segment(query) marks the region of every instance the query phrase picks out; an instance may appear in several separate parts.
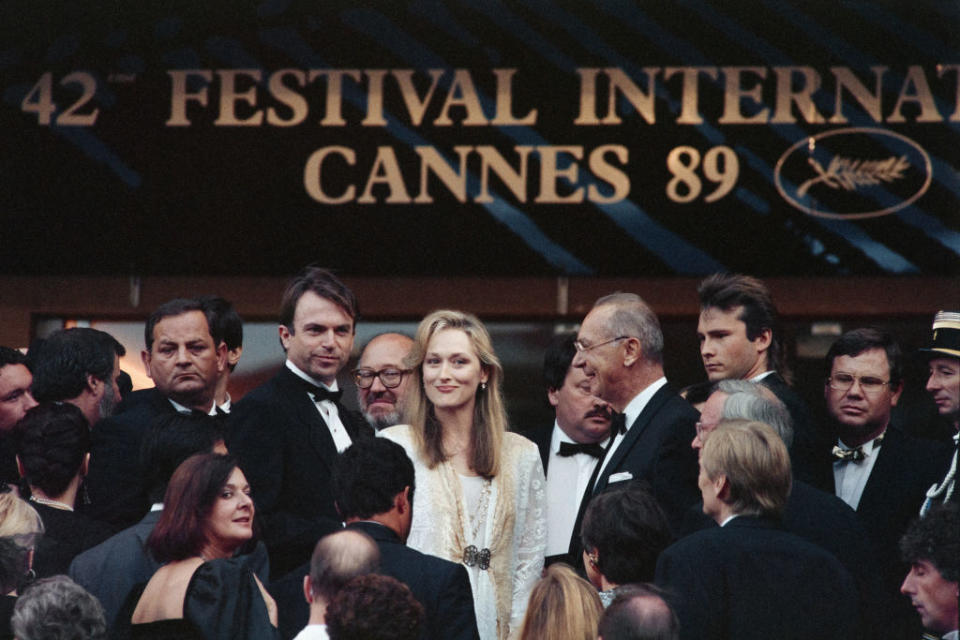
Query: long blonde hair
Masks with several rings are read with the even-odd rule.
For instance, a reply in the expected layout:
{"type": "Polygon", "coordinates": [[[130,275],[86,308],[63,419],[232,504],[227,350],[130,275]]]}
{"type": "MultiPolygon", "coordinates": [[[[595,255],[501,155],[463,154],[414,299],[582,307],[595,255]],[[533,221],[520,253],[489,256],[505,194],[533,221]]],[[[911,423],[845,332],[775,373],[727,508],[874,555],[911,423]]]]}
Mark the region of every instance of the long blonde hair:
{"type": "Polygon", "coordinates": [[[410,385],[405,412],[405,421],[413,427],[418,449],[431,469],[447,459],[442,440],[443,430],[435,414],[433,405],[426,396],[423,386],[422,366],[428,345],[432,337],[441,330],[454,329],[461,330],[467,335],[488,378],[485,389],[478,386],[470,439],[471,453],[470,467],[478,474],[486,478],[494,477],[498,473],[503,436],[508,423],[501,391],[503,368],[493,350],[489,334],[481,321],[474,315],[460,311],[438,310],[426,316],[419,325],[413,345],[403,365],[412,371],[416,384],[410,385]]]}
{"type": "Polygon", "coordinates": [[[36,537],[43,533],[44,527],[40,516],[32,506],[12,492],[0,493],[0,537],[10,537],[16,540],[21,547],[28,548],[33,547],[36,537]]]}
{"type": "Polygon", "coordinates": [[[595,588],[566,564],[556,563],[547,568],[544,577],[539,580],[532,590],[519,636],[519,640],[597,640],[599,622],[603,609],[595,588]]]}

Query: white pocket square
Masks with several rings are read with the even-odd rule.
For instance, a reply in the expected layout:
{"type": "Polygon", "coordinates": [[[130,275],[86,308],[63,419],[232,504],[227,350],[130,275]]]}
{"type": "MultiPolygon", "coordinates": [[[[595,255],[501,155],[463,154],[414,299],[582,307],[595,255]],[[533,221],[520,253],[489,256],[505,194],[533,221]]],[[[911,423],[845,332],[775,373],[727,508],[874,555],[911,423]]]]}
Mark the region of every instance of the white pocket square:
{"type": "Polygon", "coordinates": [[[623,471],[611,475],[608,480],[608,484],[611,484],[624,481],[631,480],[633,477],[632,473],[628,471],[623,471]]]}

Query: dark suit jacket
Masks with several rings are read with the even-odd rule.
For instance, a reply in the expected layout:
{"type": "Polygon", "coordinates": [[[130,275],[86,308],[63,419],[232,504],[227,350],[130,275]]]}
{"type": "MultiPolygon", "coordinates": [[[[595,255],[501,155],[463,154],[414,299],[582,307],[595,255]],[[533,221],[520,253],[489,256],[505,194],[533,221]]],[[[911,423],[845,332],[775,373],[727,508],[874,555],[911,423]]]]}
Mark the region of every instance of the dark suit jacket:
{"type": "Polygon", "coordinates": [[[680,540],[662,553],[657,564],[656,583],[665,589],[681,623],[681,639],[686,640],[734,639],[742,640],[775,638],[805,640],[850,639],[856,631],[857,594],[854,580],[834,556],[817,546],[781,529],[770,520],[740,515],[725,526],[704,530],[680,540]]]}
{"type": "Polygon", "coordinates": [[[88,516],[107,523],[116,531],[129,527],[139,521],[149,509],[150,504],[147,498],[139,462],[142,438],[156,417],[176,412],[176,408],[154,388],[134,393],[137,399],[126,404],[127,410],[98,422],[92,430],[91,458],[89,472],[84,482],[91,504],[86,505],[78,498],[79,509],[88,516]]]}
{"type": "Polygon", "coordinates": [[[147,582],[161,565],[155,561],[146,548],[146,541],[160,517],[161,511],[150,511],[139,523],[116,534],[100,544],[78,555],[70,565],[69,576],[78,584],[95,596],[103,606],[108,627],[112,628],[127,596],[135,585],[147,582]]]}
{"type": "MultiPolygon", "coordinates": [[[[237,457],[251,487],[258,513],[262,518],[264,537],[269,553],[274,576],[280,576],[309,560],[317,540],[324,535],[341,527],[330,485],[332,466],[338,454],[331,435],[312,399],[304,389],[300,379],[284,365],[272,379],[250,392],[233,408],[227,442],[230,452],[237,457]]],[[[340,407],[340,418],[352,440],[373,436],[373,431],[360,414],[340,407]]]]}
{"type": "Polygon", "coordinates": [[[554,427],[553,423],[545,426],[540,427],[526,431],[521,434],[526,437],[537,445],[545,475],[547,472],[550,455],[550,446],[554,427]]]}
{"type": "Polygon", "coordinates": [[[791,417],[794,435],[791,451],[791,460],[795,476],[799,479],[817,486],[821,486],[826,475],[830,470],[829,465],[823,465],[821,453],[831,440],[815,422],[806,403],[787,383],[776,371],[761,380],[760,384],[768,388],[786,407],[791,417]]]}
{"type": "MultiPolygon", "coordinates": [[[[387,527],[373,522],[355,522],[346,527],[369,534],[377,544],[381,555],[380,573],[393,577],[406,584],[424,608],[425,622],[422,638],[429,640],[455,639],[474,640],[479,639],[471,587],[464,566],[408,548],[393,531],[387,527]]],[[[309,617],[309,608],[304,598],[302,589],[303,579],[310,571],[307,563],[272,585],[269,590],[279,605],[281,638],[291,638],[307,624],[309,617]]]]}
{"type": "Polygon", "coordinates": [[[674,530],[678,529],[689,507],[697,502],[699,495],[697,484],[698,465],[696,453],[690,446],[695,434],[699,413],[666,384],[656,392],[627,431],[622,441],[602,471],[603,459],[598,463],[590,483],[582,499],[571,542],[570,555],[578,560],[581,556],[580,531],[583,517],[589,499],[609,486],[611,476],[624,472],[632,474],[632,481],[646,481],[651,487],[660,505],[664,510],[674,530]]]}

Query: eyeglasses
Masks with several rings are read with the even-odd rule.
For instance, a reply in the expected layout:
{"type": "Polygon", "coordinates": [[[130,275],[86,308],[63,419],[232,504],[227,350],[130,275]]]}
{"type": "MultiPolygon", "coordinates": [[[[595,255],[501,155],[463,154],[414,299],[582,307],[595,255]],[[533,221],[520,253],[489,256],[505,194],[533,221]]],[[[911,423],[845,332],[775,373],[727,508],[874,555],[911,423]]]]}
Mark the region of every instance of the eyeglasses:
{"type": "Polygon", "coordinates": [[[578,339],[574,341],[574,346],[578,352],[585,352],[616,341],[629,338],[632,336],[619,336],[593,345],[585,344],[582,340],[578,339]]]}
{"type": "Polygon", "coordinates": [[[863,392],[869,394],[879,392],[885,385],[889,385],[890,381],[884,381],[878,378],[869,376],[859,377],[844,373],[840,373],[828,377],[828,383],[831,389],[845,392],[851,389],[855,381],[859,381],[859,385],[863,392]]]}
{"type": "Polygon", "coordinates": [[[389,388],[395,388],[401,384],[404,375],[410,372],[410,370],[401,370],[392,368],[388,368],[377,371],[365,368],[353,371],[353,377],[356,385],[362,389],[367,389],[371,387],[375,376],[379,378],[384,387],[389,388]]]}

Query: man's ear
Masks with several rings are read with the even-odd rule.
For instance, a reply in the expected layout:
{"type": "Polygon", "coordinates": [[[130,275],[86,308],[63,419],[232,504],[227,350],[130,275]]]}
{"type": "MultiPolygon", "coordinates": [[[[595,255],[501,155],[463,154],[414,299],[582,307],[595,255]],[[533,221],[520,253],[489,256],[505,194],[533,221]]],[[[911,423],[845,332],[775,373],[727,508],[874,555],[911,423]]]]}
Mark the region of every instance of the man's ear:
{"type": "Polygon", "coordinates": [[[227,364],[232,367],[237,365],[242,355],[243,347],[239,346],[234,349],[227,349],[227,364]]]}
{"type": "Polygon", "coordinates": [[[304,576],[303,585],[303,592],[305,599],[308,604],[313,604],[313,596],[311,586],[311,582],[309,574],[304,576]]]}
{"type": "Polygon", "coordinates": [[[288,349],[289,343],[293,334],[289,327],[281,323],[278,327],[278,332],[280,343],[285,353],[288,349]]]}
{"type": "Polygon", "coordinates": [[[635,337],[627,337],[624,342],[624,366],[631,366],[636,362],[642,359],[643,355],[643,350],[640,341],[635,337]]]}
{"type": "Polygon", "coordinates": [[[84,456],[80,469],[80,474],[82,478],[88,475],[90,459],[90,454],[88,451],[84,456]]]}
{"type": "Polygon", "coordinates": [[[717,498],[725,503],[730,503],[730,483],[725,474],[719,474],[717,478],[713,481],[717,490],[717,498]]]}
{"type": "Polygon", "coordinates": [[[769,328],[763,328],[758,336],[752,341],[758,353],[763,352],[768,350],[772,342],[772,330],[769,328]]]}
{"type": "Polygon", "coordinates": [[[394,508],[397,510],[398,514],[403,514],[410,509],[410,487],[408,486],[403,489],[404,490],[395,496],[394,503],[394,508]]]}
{"type": "Polygon", "coordinates": [[[222,372],[226,369],[227,363],[227,348],[225,342],[221,342],[217,347],[216,351],[217,353],[217,371],[222,372]]]}
{"type": "Polygon", "coordinates": [[[549,402],[551,406],[556,407],[559,403],[559,390],[557,389],[550,388],[547,393],[549,402]]]}
{"type": "Polygon", "coordinates": [[[86,379],[86,386],[90,393],[94,395],[99,395],[99,390],[100,386],[105,385],[105,382],[95,377],[91,374],[87,374],[86,379]]]}
{"type": "Polygon", "coordinates": [[[150,368],[151,358],[151,354],[149,350],[141,350],[141,357],[147,377],[152,379],[150,368]]]}

